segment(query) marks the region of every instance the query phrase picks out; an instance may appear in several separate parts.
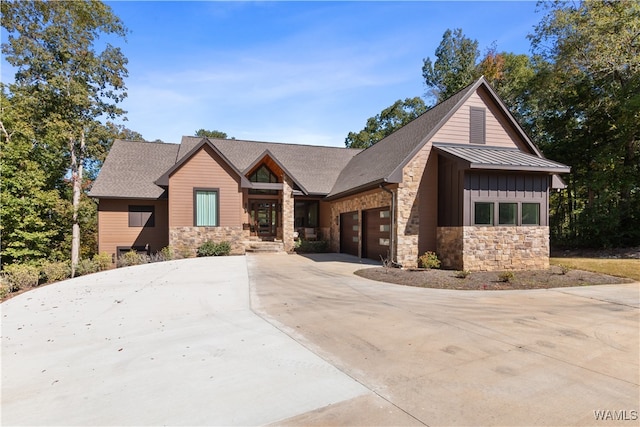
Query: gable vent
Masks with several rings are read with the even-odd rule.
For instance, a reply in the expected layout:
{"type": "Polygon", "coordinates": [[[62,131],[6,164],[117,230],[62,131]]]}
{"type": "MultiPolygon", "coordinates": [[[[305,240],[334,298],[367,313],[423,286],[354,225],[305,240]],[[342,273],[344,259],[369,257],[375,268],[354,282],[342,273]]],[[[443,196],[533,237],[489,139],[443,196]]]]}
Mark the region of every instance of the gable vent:
{"type": "Polygon", "coordinates": [[[486,109],[479,107],[475,107],[471,106],[470,109],[470,143],[475,144],[486,144],[486,125],[485,127],[486,119],[486,109]]]}

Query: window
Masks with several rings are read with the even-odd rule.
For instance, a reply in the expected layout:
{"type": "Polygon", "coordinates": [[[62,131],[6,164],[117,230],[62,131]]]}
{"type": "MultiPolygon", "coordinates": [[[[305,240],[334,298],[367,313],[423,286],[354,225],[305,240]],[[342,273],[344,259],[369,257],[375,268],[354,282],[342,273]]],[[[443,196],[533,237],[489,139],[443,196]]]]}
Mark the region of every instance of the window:
{"type": "Polygon", "coordinates": [[[470,143],[477,144],[486,144],[485,119],[486,113],[485,108],[477,107],[470,107],[470,143]]]}
{"type": "MultiPolygon", "coordinates": [[[[278,181],[277,177],[267,166],[263,164],[257,169],[249,176],[249,181],[259,183],[277,183],[278,181]]],[[[249,194],[275,195],[279,194],[277,190],[250,189],[249,194]]]]}
{"type": "Polygon", "coordinates": [[[474,224],[479,225],[493,225],[494,211],[494,203],[476,202],[475,205],[474,220],[474,224]]]}
{"type": "Polygon", "coordinates": [[[390,239],[386,238],[379,238],[379,245],[382,246],[390,246],[390,239]]]}
{"type": "Polygon", "coordinates": [[[540,225],[540,203],[522,203],[522,212],[521,225],[540,225]]]}
{"type": "Polygon", "coordinates": [[[219,193],[217,189],[196,189],[194,192],[194,220],[195,226],[210,226],[214,227],[219,225],[219,206],[218,199],[219,193]]]}
{"type": "Polygon", "coordinates": [[[516,225],[517,221],[517,203],[499,203],[499,225],[516,225]]]}
{"type": "Polygon", "coordinates": [[[129,205],[128,207],[128,211],[129,219],[128,217],[129,227],[155,227],[155,206],[139,206],[129,205]]]}
{"type": "Polygon", "coordinates": [[[296,201],[294,206],[294,210],[295,226],[300,228],[301,227],[310,227],[314,228],[319,226],[319,220],[318,222],[319,212],[319,203],[316,201],[296,201]]]}
{"type": "Polygon", "coordinates": [[[380,211],[380,218],[389,218],[390,216],[390,211],[380,211]]]}

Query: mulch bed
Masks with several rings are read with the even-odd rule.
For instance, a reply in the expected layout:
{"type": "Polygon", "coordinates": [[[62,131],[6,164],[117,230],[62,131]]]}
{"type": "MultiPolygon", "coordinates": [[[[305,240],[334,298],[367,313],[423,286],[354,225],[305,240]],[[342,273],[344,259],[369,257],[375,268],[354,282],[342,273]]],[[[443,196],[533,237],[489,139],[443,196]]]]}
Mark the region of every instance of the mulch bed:
{"type": "Polygon", "coordinates": [[[395,268],[369,268],[356,271],[355,274],[368,279],[408,286],[443,289],[464,290],[497,290],[542,289],[562,287],[569,287],[602,284],[630,283],[634,280],[579,270],[571,270],[563,274],[562,268],[554,266],[547,270],[513,271],[513,278],[507,282],[500,281],[500,272],[472,272],[465,278],[455,277],[459,272],[448,270],[406,270],[395,268]]]}

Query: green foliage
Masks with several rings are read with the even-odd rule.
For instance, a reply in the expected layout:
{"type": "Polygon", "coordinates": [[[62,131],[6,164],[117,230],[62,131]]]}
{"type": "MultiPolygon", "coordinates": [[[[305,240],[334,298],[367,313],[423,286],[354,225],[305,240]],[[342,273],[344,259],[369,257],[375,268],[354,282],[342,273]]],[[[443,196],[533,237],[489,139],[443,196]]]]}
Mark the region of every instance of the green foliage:
{"type": "MultiPolygon", "coordinates": [[[[72,191],[72,206],[70,222],[73,237],[71,243],[72,272],[79,258],[81,217],[79,213],[85,165],[90,166],[93,154],[99,162],[98,142],[94,138],[95,130],[102,127],[100,120],[113,119],[125,113],[118,105],[126,96],[125,80],[127,59],[118,48],[100,38],[106,36],[124,37],[128,30],[104,2],[83,0],[70,2],[14,1],[0,3],[6,37],[1,49],[4,59],[16,69],[15,82],[8,86],[14,104],[20,107],[20,124],[16,121],[11,129],[2,122],[6,141],[25,134],[28,144],[45,144],[46,160],[55,166],[53,177],[43,189],[51,190],[63,182],[66,176],[70,176],[72,191]],[[104,47],[101,51],[96,51],[96,46],[104,47]]],[[[25,248],[25,256],[40,256],[45,254],[29,253],[33,248],[25,248]]],[[[57,187],[61,193],[65,190],[57,187]]]]}
{"type": "Polygon", "coordinates": [[[75,274],[77,276],[81,276],[98,272],[100,268],[98,263],[90,259],[81,259],[78,263],[76,267],[75,274]]]}
{"type": "Polygon", "coordinates": [[[218,243],[208,240],[198,247],[197,252],[197,257],[218,256],[224,256],[229,255],[231,250],[231,246],[229,242],[223,241],[218,243]]]}
{"type": "Polygon", "coordinates": [[[61,281],[66,279],[70,277],[70,265],[66,262],[46,262],[40,267],[42,279],[47,283],[51,283],[61,281]]]}
{"type": "Polygon", "coordinates": [[[458,28],[453,31],[447,29],[443,35],[442,41],[435,51],[436,58],[433,62],[429,57],[423,60],[422,74],[428,91],[428,95],[432,96],[439,102],[449,97],[470,84],[477,78],[476,63],[480,55],[477,41],[468,38],[462,33],[462,29],[458,28]]]}
{"type": "Polygon", "coordinates": [[[227,134],[223,132],[216,130],[210,130],[200,129],[195,132],[195,136],[202,137],[221,139],[236,139],[233,137],[229,138],[227,134]]]}
{"type": "Polygon", "coordinates": [[[38,266],[29,264],[13,264],[4,267],[4,274],[9,286],[9,291],[12,292],[33,287],[38,285],[40,276],[40,269],[38,266]]]}
{"type": "Polygon", "coordinates": [[[413,98],[406,98],[404,101],[398,100],[392,105],[383,110],[381,113],[368,119],[365,128],[357,133],[350,132],[345,140],[345,146],[348,148],[366,148],[376,143],[382,139],[408,123],[426,111],[426,106],[423,100],[417,96],[413,98]]]}
{"type": "Polygon", "coordinates": [[[461,270],[463,271],[458,271],[455,273],[455,277],[457,278],[464,279],[468,277],[471,273],[469,270],[461,270]]]}
{"type": "Polygon", "coordinates": [[[147,254],[140,254],[134,250],[130,250],[118,259],[117,265],[120,267],[133,266],[147,263],[149,261],[147,254]]]}
{"type": "Polygon", "coordinates": [[[441,262],[438,257],[436,253],[431,251],[428,251],[418,258],[418,267],[423,268],[433,269],[437,269],[441,267],[441,262]]]}
{"type": "Polygon", "coordinates": [[[295,249],[296,252],[305,253],[324,253],[329,252],[330,248],[329,242],[325,240],[311,241],[312,240],[299,239],[300,243],[295,249]]]}
{"type": "Polygon", "coordinates": [[[162,248],[160,252],[160,254],[165,261],[174,260],[175,256],[174,250],[172,246],[167,246],[163,248],[162,248]]]}
{"type": "Polygon", "coordinates": [[[543,60],[538,61],[534,95],[536,117],[534,131],[545,154],[555,160],[571,165],[573,171],[566,179],[568,190],[551,198],[551,223],[552,237],[555,242],[570,245],[599,247],[640,245],[640,45],[637,40],[640,29],[640,4],[632,1],[591,1],[578,3],[544,3],[547,12],[531,37],[534,50],[543,60]]]}
{"type": "Polygon", "coordinates": [[[511,271],[503,271],[505,272],[501,272],[498,276],[498,280],[501,282],[506,283],[511,281],[515,278],[515,274],[511,271]]]}
{"type": "Polygon", "coordinates": [[[92,261],[97,265],[98,271],[102,271],[110,269],[112,265],[112,259],[111,255],[105,252],[101,252],[103,253],[96,254],[92,257],[92,261]]]}

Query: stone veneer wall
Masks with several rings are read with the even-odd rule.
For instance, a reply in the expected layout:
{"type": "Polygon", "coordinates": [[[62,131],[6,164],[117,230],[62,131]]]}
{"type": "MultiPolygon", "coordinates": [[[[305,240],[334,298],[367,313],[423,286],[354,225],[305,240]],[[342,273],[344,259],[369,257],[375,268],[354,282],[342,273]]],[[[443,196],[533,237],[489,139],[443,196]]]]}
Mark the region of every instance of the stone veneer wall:
{"type": "Polygon", "coordinates": [[[397,262],[407,268],[412,268],[417,267],[417,262],[419,254],[419,241],[420,213],[418,208],[419,204],[419,191],[421,182],[423,178],[431,147],[431,143],[423,147],[420,151],[403,169],[403,182],[398,186],[397,193],[397,206],[396,221],[397,227],[396,242],[397,246],[396,253],[396,258],[397,262]]]}
{"type": "MultiPolygon", "coordinates": [[[[362,210],[391,206],[391,195],[383,190],[376,190],[365,193],[362,193],[350,198],[339,200],[331,204],[331,212],[330,241],[330,247],[333,252],[340,252],[340,225],[336,223],[335,218],[341,214],[347,212],[358,211],[359,215],[359,224],[362,225],[362,210]]],[[[359,241],[362,242],[362,230],[361,226],[358,233],[359,241]]],[[[361,256],[361,243],[359,249],[359,256],[361,256]]]]}
{"type": "Polygon", "coordinates": [[[184,257],[195,256],[198,247],[207,240],[211,240],[215,242],[228,241],[231,245],[231,254],[244,254],[245,250],[244,241],[249,239],[249,230],[243,230],[242,226],[237,227],[172,227],[169,231],[169,243],[173,248],[176,255],[184,257]]]}
{"type": "Polygon", "coordinates": [[[438,254],[445,267],[475,271],[549,269],[549,228],[545,226],[490,227],[484,226],[467,226],[463,227],[438,227],[438,254]]]}
{"type": "Polygon", "coordinates": [[[284,248],[284,250],[288,252],[293,250],[294,246],[295,218],[294,217],[294,199],[292,194],[293,182],[288,176],[284,175],[283,178],[282,203],[282,237],[284,248]]]}

